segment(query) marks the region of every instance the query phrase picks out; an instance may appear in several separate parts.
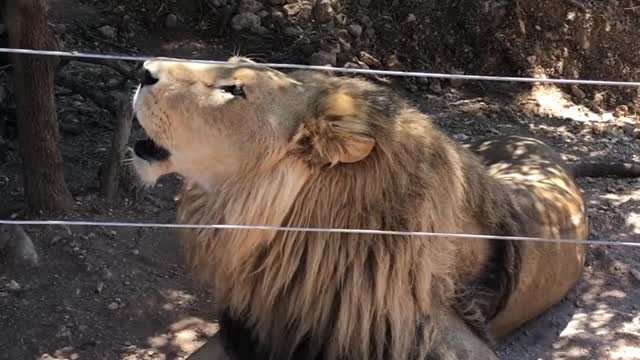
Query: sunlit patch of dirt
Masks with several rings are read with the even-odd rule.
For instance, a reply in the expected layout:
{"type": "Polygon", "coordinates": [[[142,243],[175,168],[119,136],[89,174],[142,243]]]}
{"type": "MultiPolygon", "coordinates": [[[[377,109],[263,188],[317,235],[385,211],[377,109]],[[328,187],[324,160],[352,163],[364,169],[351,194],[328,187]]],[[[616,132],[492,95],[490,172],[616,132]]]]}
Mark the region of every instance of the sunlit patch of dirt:
{"type": "Polygon", "coordinates": [[[204,344],[206,338],[214,335],[218,330],[218,325],[196,317],[190,317],[179,320],[168,327],[167,331],[152,337],[147,340],[148,346],[136,346],[132,345],[127,347],[125,353],[122,355],[121,360],[134,360],[145,359],[147,355],[155,359],[166,360],[184,357],[192,353],[204,344]]]}

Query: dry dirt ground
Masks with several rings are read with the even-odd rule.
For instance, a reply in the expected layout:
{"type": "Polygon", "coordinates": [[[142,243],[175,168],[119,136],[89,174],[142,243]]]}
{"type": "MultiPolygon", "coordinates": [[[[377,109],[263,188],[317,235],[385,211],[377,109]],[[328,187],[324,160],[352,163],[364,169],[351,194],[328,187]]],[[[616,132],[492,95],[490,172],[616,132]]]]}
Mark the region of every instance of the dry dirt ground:
{"type": "MultiPolygon", "coordinates": [[[[205,292],[195,287],[184,274],[177,241],[172,230],[147,228],[51,227],[27,227],[41,256],[41,267],[28,270],[0,267],[0,359],[100,359],[111,360],[156,359],[182,359],[201,344],[202,339],[216,331],[205,292]]],[[[404,93],[453,137],[462,142],[497,133],[532,135],[549,142],[570,159],[577,157],[639,162],[638,118],[615,117],[610,113],[597,114],[573,103],[557,90],[542,88],[527,93],[519,86],[483,84],[466,90],[451,88],[435,94],[417,90],[404,93]]],[[[501,343],[499,350],[501,358],[517,360],[556,359],[640,359],[640,248],[599,246],[590,248],[584,274],[576,289],[550,311],[501,343]]],[[[90,100],[60,87],[57,101],[67,179],[76,200],[75,212],[62,216],[67,219],[113,220],[133,222],[173,222],[175,179],[165,179],[158,187],[143,191],[127,185],[120,200],[109,203],[99,198],[97,171],[109,148],[113,129],[113,117],[90,100]]],[[[580,179],[588,201],[592,240],[640,242],[640,179],[580,179]]],[[[67,48],[119,52],[120,41],[105,38],[98,29],[105,5],[101,3],[52,0],[53,27],[63,35],[67,48]]],[[[215,44],[186,32],[175,34],[133,32],[127,44],[146,54],[210,57],[224,57],[236,50],[229,44],[215,44]]],[[[4,140],[0,140],[0,195],[3,214],[20,213],[23,207],[21,170],[9,109],[2,110],[4,140]]],[[[107,68],[73,62],[64,68],[64,75],[97,90],[108,88],[116,75],[107,68]]],[[[140,130],[136,126],[132,138],[140,137],[140,130]]],[[[4,90],[9,79],[2,74],[4,90]]]]}

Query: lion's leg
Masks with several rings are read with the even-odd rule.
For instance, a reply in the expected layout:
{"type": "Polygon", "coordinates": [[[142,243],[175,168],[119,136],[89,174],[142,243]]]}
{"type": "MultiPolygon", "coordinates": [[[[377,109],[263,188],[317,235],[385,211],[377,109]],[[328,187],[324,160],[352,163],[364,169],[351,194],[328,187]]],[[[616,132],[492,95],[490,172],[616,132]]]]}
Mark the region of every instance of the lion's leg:
{"type": "Polygon", "coordinates": [[[584,244],[536,243],[522,243],[522,267],[519,284],[512,295],[504,310],[493,319],[491,323],[492,333],[499,339],[506,336],[527,322],[541,315],[554,305],[559,303],[575,285],[579,279],[584,265],[585,251],[584,244]]]}
{"type": "Polygon", "coordinates": [[[492,349],[481,338],[477,336],[461,318],[451,310],[434,312],[434,319],[435,331],[431,345],[431,350],[425,360],[498,360],[498,358],[492,349]]]}
{"type": "Polygon", "coordinates": [[[193,353],[186,358],[186,360],[234,360],[234,358],[225,352],[223,343],[222,338],[219,334],[215,334],[215,335],[206,341],[206,343],[193,353]]]}

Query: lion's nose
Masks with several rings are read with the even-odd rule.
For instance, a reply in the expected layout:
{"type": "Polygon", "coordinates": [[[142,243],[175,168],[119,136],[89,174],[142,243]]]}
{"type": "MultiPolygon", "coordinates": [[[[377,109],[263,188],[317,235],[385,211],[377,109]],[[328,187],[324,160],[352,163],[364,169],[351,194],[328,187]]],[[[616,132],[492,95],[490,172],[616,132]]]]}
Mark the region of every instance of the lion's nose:
{"type": "Polygon", "coordinates": [[[142,86],[149,86],[154,84],[158,82],[159,80],[158,78],[154,77],[154,76],[149,70],[145,69],[143,74],[142,77],[141,82],[142,86]]]}

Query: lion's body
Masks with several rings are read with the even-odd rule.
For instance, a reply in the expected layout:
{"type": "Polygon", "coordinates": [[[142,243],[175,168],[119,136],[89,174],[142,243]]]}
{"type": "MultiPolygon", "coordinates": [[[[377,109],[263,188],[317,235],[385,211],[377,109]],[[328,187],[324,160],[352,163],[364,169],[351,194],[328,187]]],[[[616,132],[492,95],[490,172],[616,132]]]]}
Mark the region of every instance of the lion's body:
{"type": "MultiPolygon", "coordinates": [[[[179,172],[186,178],[178,209],[178,222],[190,224],[218,223],[323,228],[348,228],[584,239],[588,231],[582,196],[558,156],[544,144],[517,137],[473,149],[480,157],[458,145],[431,125],[430,119],[390,92],[364,81],[300,72],[286,75],[270,70],[237,69],[153,62],[148,65],[153,77],[137,96],[135,111],[148,134],[172,155],[151,161],[137,159],[138,172],[149,181],[167,172],[179,172]],[[197,82],[232,90],[210,95],[197,82]],[[243,92],[226,84],[231,80],[243,83],[243,92]],[[515,147],[505,154],[500,145],[515,147]],[[525,179],[524,172],[541,170],[525,179]]],[[[209,286],[221,316],[221,332],[212,354],[224,347],[231,359],[436,359],[486,359],[494,356],[483,339],[507,334],[560,300],[578,279],[583,261],[583,245],[477,239],[283,231],[189,229],[183,232],[187,258],[193,274],[209,286]]]]}
{"type": "MultiPolygon", "coordinates": [[[[473,145],[472,149],[488,167],[488,172],[494,179],[506,185],[516,204],[518,219],[514,219],[520,226],[519,232],[511,235],[556,239],[585,240],[588,235],[588,224],[585,207],[580,189],[576,185],[569,169],[558,154],[540,141],[519,137],[507,137],[485,140],[473,145]]],[[[581,244],[521,241],[518,246],[522,261],[520,266],[519,285],[515,288],[505,309],[492,321],[493,334],[501,338],[530,319],[537,316],[561,300],[575,283],[582,271],[584,262],[585,246],[581,244]]]]}

